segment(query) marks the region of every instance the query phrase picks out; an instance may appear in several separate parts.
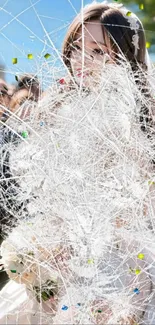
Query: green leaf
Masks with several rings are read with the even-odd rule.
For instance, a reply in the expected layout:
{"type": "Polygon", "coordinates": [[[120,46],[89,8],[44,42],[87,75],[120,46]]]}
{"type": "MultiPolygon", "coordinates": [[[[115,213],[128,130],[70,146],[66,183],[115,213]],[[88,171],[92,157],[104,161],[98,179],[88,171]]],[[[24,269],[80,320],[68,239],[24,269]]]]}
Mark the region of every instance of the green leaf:
{"type": "Polygon", "coordinates": [[[43,300],[43,301],[47,301],[50,297],[50,296],[46,291],[42,291],[44,292],[41,292],[41,296],[43,300]]]}

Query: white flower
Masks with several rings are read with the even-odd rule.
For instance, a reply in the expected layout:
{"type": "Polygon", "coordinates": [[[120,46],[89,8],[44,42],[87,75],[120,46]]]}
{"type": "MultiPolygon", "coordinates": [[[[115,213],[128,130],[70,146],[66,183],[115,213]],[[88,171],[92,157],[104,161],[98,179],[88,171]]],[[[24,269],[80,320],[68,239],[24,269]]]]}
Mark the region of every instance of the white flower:
{"type": "Polygon", "coordinates": [[[136,15],[132,13],[130,14],[132,15],[127,16],[126,14],[126,18],[127,20],[130,24],[130,26],[131,30],[135,30],[136,33],[139,28],[138,19],[136,15]]]}
{"type": "Polygon", "coordinates": [[[16,262],[18,258],[17,257],[16,252],[13,246],[5,240],[5,241],[2,242],[1,249],[2,260],[0,261],[4,264],[7,265],[12,261],[16,262]]]}
{"type": "Polygon", "coordinates": [[[2,242],[1,250],[2,260],[1,260],[5,270],[10,278],[18,283],[23,283],[29,286],[30,285],[34,284],[36,277],[36,268],[34,263],[32,260],[31,252],[28,251],[26,255],[24,251],[24,255],[18,253],[12,245],[6,240],[2,242]]]}
{"type": "Polygon", "coordinates": [[[132,40],[132,44],[134,45],[135,49],[135,55],[136,55],[139,48],[139,38],[138,34],[134,34],[136,35],[133,35],[132,40]]]}

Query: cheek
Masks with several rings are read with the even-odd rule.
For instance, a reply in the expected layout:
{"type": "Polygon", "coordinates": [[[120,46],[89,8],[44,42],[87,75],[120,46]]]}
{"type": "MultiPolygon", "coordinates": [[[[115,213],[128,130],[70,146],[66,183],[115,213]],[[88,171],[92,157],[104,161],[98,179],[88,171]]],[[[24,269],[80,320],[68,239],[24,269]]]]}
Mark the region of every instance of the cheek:
{"type": "Polygon", "coordinates": [[[9,96],[5,95],[7,96],[0,96],[0,104],[6,107],[8,107],[10,102],[10,100],[9,96]]]}
{"type": "MultiPolygon", "coordinates": [[[[82,61],[79,57],[73,56],[72,56],[70,61],[72,72],[74,77],[78,84],[80,79],[81,79],[80,76],[80,72],[82,69],[82,64],[81,60],[82,61]]],[[[79,55],[80,57],[80,54],[79,55]]]]}
{"type": "Polygon", "coordinates": [[[71,57],[70,59],[70,63],[73,74],[74,74],[75,70],[75,66],[76,64],[75,60],[71,57]]]}
{"type": "Polygon", "coordinates": [[[72,71],[74,71],[81,66],[82,59],[80,51],[79,53],[72,53],[70,58],[71,68],[72,66],[72,71]]]}

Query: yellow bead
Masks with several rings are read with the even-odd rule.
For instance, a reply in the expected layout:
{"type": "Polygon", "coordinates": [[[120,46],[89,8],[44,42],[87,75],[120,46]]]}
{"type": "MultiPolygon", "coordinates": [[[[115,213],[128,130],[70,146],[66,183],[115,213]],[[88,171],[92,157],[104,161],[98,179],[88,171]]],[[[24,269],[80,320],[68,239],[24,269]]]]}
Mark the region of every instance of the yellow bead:
{"type": "Polygon", "coordinates": [[[141,270],[140,269],[136,269],[135,272],[135,274],[140,274],[141,272],[141,270]]]}
{"type": "Polygon", "coordinates": [[[33,54],[29,54],[28,53],[27,58],[31,60],[32,58],[33,60],[33,54]]]}
{"type": "Polygon", "coordinates": [[[146,48],[150,48],[151,47],[151,43],[150,42],[146,42],[146,48]]]}
{"type": "Polygon", "coordinates": [[[140,253],[139,253],[137,257],[142,260],[143,258],[144,260],[144,254],[140,253]]]}
{"type": "Polygon", "coordinates": [[[12,58],[12,62],[13,64],[17,64],[18,61],[17,58],[12,58]]]}
{"type": "Polygon", "coordinates": [[[48,59],[51,55],[48,53],[47,52],[44,56],[45,59],[48,59]]]}
{"type": "Polygon", "coordinates": [[[139,7],[140,10],[143,10],[144,8],[144,4],[140,4],[139,7]]]}
{"type": "Polygon", "coordinates": [[[94,262],[94,260],[92,259],[88,259],[88,264],[93,264],[94,262]]]}

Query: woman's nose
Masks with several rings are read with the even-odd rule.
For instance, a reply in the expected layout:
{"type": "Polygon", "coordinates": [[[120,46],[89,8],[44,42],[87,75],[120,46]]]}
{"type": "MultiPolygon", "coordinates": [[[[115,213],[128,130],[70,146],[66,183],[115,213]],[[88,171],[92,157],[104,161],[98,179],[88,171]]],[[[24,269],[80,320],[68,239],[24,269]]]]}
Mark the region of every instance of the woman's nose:
{"type": "Polygon", "coordinates": [[[94,56],[90,53],[85,53],[85,59],[91,61],[89,60],[93,61],[94,60],[94,56]]]}
{"type": "Polygon", "coordinates": [[[80,51],[76,53],[73,58],[74,62],[80,63],[80,64],[84,63],[84,65],[87,64],[91,64],[94,59],[93,55],[90,53],[84,51],[84,52],[81,51],[80,53],[80,51]]]}

